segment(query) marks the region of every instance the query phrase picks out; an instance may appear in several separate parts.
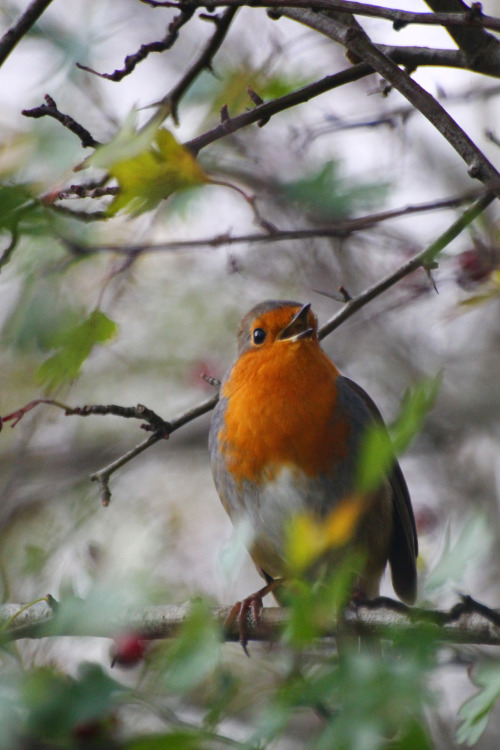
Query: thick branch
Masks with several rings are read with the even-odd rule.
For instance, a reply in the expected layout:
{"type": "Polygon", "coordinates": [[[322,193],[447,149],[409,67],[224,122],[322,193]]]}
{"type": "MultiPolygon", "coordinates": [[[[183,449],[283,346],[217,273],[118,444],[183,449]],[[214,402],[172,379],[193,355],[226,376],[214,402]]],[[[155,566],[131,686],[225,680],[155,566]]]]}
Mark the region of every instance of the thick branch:
{"type": "MultiPolygon", "coordinates": [[[[443,24],[454,41],[465,54],[473,66],[482,61],[495,59],[498,63],[500,44],[497,38],[485,31],[479,17],[479,24],[475,23],[468,28],[459,27],[447,22],[443,24]]],[[[425,0],[433,12],[436,17],[448,14],[452,17],[458,13],[470,13],[471,9],[461,0],[425,0]]],[[[491,29],[498,29],[498,26],[490,26],[491,29]]]]}
{"type": "MultiPolygon", "coordinates": [[[[341,623],[343,634],[346,630],[358,635],[391,638],[397,631],[416,636],[424,632],[435,637],[436,642],[500,646],[500,611],[491,609],[466,595],[449,611],[411,608],[391,599],[381,598],[346,608],[341,622],[332,619],[330,624],[324,627],[321,636],[334,638],[341,623]]],[[[103,613],[101,620],[94,610],[90,622],[84,600],[71,602],[71,617],[58,618],[57,614],[60,607],[64,608],[64,601],[60,606],[52,599],[50,604],[46,601],[39,601],[30,606],[12,603],[0,605],[0,626],[4,640],[78,635],[83,636],[112,637],[126,629],[139,633],[145,639],[161,639],[173,637],[189,616],[192,606],[188,603],[180,605],[146,606],[136,610],[130,609],[117,613],[103,613]],[[82,628],[80,621],[86,623],[82,628]]],[[[288,620],[288,612],[285,608],[264,607],[260,623],[248,617],[246,632],[249,640],[276,641],[288,620]]],[[[224,640],[239,641],[240,630],[236,623],[227,624],[232,607],[212,607],[211,614],[224,632],[224,640]]]]}
{"type": "Polygon", "coordinates": [[[18,43],[40,17],[53,0],[33,0],[25,11],[11,27],[7,31],[0,40],[0,67],[4,62],[18,43]]]}

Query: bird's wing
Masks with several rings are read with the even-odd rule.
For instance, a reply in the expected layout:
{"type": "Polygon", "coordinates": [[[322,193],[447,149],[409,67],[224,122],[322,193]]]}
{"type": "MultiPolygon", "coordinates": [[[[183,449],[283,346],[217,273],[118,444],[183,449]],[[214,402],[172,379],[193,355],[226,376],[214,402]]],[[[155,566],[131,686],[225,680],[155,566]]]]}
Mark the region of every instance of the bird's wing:
{"type": "MultiPolygon", "coordinates": [[[[416,560],[418,553],[418,544],[416,526],[408,488],[403,474],[395,455],[394,462],[388,478],[392,490],[393,510],[393,533],[389,557],[392,579],[395,591],[404,600],[410,603],[415,602],[417,581],[416,568],[416,560]]],[[[348,378],[342,376],[343,382],[364,402],[375,422],[383,426],[384,422],[379,410],[368,394],[356,383],[348,378]]]]}

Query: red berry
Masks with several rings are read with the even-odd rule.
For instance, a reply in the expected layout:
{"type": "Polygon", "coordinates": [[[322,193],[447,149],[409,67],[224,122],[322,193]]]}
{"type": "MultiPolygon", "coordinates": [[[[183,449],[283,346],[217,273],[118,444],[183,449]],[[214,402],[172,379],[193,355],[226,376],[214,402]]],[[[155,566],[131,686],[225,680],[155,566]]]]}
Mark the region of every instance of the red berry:
{"type": "Polygon", "coordinates": [[[117,664],[124,667],[128,667],[133,666],[143,659],[146,651],[146,641],[142,638],[140,633],[135,633],[125,633],[116,637],[112,649],[112,659],[111,666],[117,664]]]}

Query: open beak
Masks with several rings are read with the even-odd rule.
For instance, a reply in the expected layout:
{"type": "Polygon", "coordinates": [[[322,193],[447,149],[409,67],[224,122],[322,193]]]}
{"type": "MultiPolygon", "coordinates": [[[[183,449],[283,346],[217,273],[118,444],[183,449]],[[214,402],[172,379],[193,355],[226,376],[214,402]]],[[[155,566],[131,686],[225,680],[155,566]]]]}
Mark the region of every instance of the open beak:
{"type": "Polygon", "coordinates": [[[296,314],[291,321],[281,332],[278,337],[279,340],[293,341],[298,341],[305,338],[311,338],[314,334],[314,328],[308,326],[308,314],[311,306],[310,302],[302,306],[300,310],[296,314]]]}

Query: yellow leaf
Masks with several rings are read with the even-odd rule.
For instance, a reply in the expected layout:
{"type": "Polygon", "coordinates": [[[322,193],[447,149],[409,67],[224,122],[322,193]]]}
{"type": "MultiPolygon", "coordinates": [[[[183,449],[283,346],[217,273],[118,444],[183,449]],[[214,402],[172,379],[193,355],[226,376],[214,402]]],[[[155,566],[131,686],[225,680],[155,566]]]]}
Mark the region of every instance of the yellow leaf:
{"type": "Polygon", "coordinates": [[[358,521],[365,505],[365,498],[360,494],[347,498],[334,508],[326,518],[318,520],[307,514],[301,514],[293,519],[288,532],[287,558],[290,569],[296,574],[302,573],[313,565],[330,550],[341,548],[347,545],[354,535],[358,521]]]}
{"type": "Polygon", "coordinates": [[[158,129],[151,144],[140,153],[117,161],[109,166],[109,173],[118,180],[120,191],[108,209],[109,215],[114,215],[122,209],[135,214],[154,209],[159,203],[177,191],[197,186],[206,183],[208,179],[194,157],[187,149],[177,142],[174,136],[167,129],[158,129]]]}

